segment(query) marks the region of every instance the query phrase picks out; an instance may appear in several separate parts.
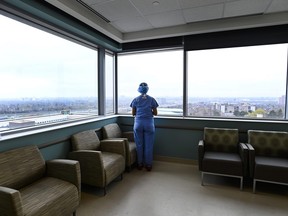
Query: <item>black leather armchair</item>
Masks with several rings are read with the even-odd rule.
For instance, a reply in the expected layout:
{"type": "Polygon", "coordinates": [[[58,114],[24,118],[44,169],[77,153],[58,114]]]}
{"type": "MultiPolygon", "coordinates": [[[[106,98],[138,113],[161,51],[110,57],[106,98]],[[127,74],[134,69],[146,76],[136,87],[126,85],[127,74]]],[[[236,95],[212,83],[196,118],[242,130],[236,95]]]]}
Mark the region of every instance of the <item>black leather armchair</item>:
{"type": "Polygon", "coordinates": [[[288,185],[288,132],[274,131],[248,130],[248,143],[247,145],[249,149],[249,165],[250,177],[253,178],[253,191],[255,194],[256,188],[256,182],[258,181],[271,183],[288,185]]]}
{"type": "Polygon", "coordinates": [[[198,150],[198,159],[199,169],[201,172],[201,180],[203,186],[204,174],[209,174],[225,176],[240,178],[240,189],[243,190],[243,178],[248,175],[248,150],[247,146],[243,143],[239,143],[238,133],[238,129],[220,128],[211,128],[205,127],[204,130],[204,139],[199,141],[198,150]]]}

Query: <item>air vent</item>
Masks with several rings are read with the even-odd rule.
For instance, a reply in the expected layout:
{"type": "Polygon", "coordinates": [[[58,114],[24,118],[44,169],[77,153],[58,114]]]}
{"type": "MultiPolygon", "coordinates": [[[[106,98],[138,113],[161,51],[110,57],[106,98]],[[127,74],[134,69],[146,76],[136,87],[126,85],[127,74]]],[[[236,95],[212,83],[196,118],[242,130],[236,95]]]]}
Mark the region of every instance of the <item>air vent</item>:
{"type": "Polygon", "coordinates": [[[82,1],[80,0],[76,0],[76,1],[92,12],[98,17],[105,21],[105,22],[110,23],[110,20],[109,20],[95,10],[88,5],[82,1]]]}

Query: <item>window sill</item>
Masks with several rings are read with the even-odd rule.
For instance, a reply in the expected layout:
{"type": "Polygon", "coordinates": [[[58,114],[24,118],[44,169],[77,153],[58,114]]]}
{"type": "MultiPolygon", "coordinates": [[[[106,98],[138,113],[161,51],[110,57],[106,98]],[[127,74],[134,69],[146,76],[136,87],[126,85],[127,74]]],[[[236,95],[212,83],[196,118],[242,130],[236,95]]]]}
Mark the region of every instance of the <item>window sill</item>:
{"type": "Polygon", "coordinates": [[[20,128],[12,130],[0,132],[0,142],[6,140],[13,139],[25,136],[33,135],[34,134],[46,132],[60,129],[79,125],[98,121],[117,117],[117,115],[112,115],[110,116],[96,116],[83,119],[73,120],[75,121],[63,122],[59,123],[49,124],[38,126],[22,128],[20,128]]]}

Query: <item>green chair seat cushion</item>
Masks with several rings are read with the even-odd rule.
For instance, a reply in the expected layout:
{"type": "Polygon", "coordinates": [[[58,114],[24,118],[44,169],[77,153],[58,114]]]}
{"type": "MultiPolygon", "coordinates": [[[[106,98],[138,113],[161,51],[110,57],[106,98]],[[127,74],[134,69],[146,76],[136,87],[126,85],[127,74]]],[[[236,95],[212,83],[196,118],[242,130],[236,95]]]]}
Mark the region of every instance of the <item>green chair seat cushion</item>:
{"type": "Polygon", "coordinates": [[[78,206],[79,202],[78,195],[78,190],[76,186],[66,181],[50,177],[45,177],[19,190],[20,191],[22,198],[23,209],[24,215],[34,216],[45,215],[69,215],[71,212],[71,207],[78,206]],[[59,208],[55,208],[56,205],[59,208]]]}

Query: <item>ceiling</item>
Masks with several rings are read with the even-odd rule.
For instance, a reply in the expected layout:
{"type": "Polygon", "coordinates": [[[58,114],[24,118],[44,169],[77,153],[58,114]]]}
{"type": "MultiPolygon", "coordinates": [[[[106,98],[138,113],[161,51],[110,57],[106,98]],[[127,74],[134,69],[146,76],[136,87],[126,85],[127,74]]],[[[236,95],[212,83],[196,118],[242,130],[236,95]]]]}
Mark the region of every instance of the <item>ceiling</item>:
{"type": "Polygon", "coordinates": [[[168,37],[187,35],[236,29],[288,24],[288,0],[46,0],[46,1],[106,35],[120,43],[168,37]]]}

